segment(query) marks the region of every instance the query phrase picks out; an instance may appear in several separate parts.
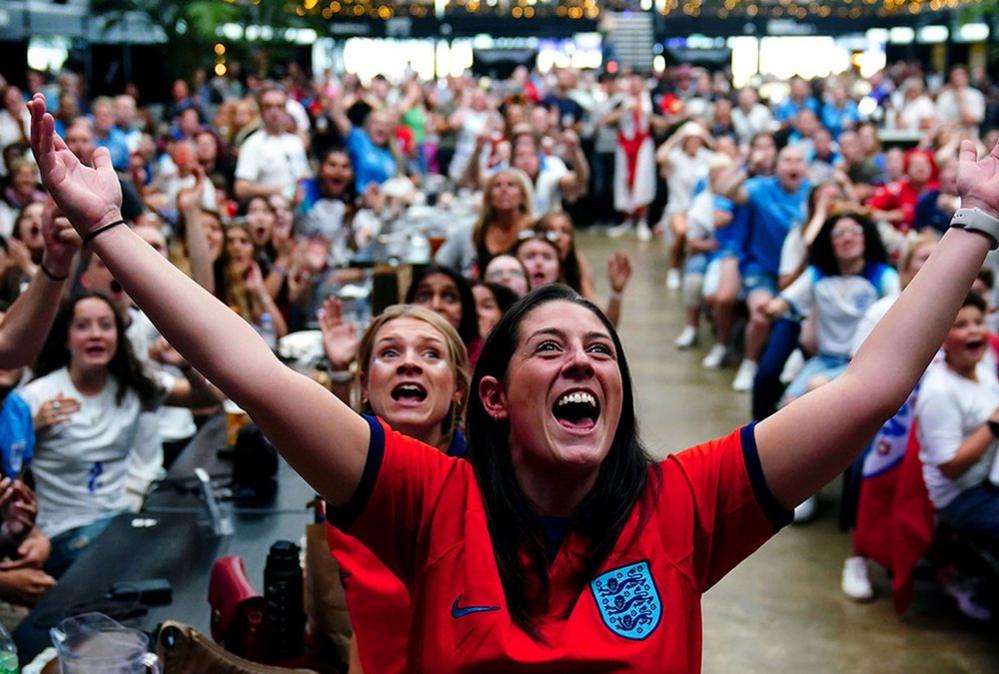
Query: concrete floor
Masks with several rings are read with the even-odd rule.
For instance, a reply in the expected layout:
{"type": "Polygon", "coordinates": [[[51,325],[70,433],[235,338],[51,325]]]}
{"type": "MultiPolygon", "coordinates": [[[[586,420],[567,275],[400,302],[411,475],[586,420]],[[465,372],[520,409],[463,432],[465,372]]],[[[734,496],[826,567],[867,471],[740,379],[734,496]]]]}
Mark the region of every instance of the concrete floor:
{"type": "MultiPolygon", "coordinates": [[[[818,519],[805,527],[788,527],[704,596],[704,673],[713,674],[736,672],[768,674],[775,670],[822,674],[999,672],[999,631],[994,624],[982,626],[966,620],[930,583],[918,584],[913,608],[902,618],[896,615],[890,601],[890,581],[880,568],[873,575],[880,594],[877,601],[862,606],[845,599],[839,588],[842,563],[850,551],[849,537],[837,528],[839,488],[835,483],[823,491],[818,519]]],[[[606,295],[605,262],[611,251],[622,247],[631,253],[635,272],[625,298],[621,333],[636,385],[642,436],[649,449],[659,456],[725,433],[749,420],[749,395],[731,392],[730,385],[735,370],[704,371],[699,363],[711,343],[705,326],[699,347],[689,352],[678,352],[672,343],[684,324],[679,294],[665,290],[666,257],[661,239],[642,245],[630,237],[614,242],[599,234],[582,233],[578,243],[598,273],[597,283],[602,296],[606,295]]]]}

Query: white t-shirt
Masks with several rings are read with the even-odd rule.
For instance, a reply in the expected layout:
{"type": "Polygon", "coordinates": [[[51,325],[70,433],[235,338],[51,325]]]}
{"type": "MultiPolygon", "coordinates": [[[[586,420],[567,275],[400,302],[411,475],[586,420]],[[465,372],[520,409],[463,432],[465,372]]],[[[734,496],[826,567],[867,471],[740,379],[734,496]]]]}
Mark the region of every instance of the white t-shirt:
{"type": "Polygon", "coordinates": [[[808,249],[804,242],[802,230],[802,226],[796,223],[788,232],[782,245],[778,274],[781,276],[789,275],[801,269],[808,257],[808,249]]]}
{"type": "Polygon", "coordinates": [[[940,124],[961,126],[966,129],[974,129],[975,131],[984,118],[986,109],[985,98],[981,91],[970,87],[965,87],[961,92],[966,107],[975,121],[970,125],[963,125],[961,118],[961,114],[957,99],[953,90],[947,89],[941,92],[937,99],[936,109],[940,124]]]}
{"type": "MultiPolygon", "coordinates": [[[[149,350],[160,338],[159,332],[145,313],[134,307],[129,310],[130,323],[125,332],[136,356],[152,376],[158,372],[164,372],[174,380],[184,376],[179,368],[154,361],[149,357],[149,350]]],[[[181,440],[191,437],[198,431],[190,409],[163,405],[158,409],[158,431],[162,442],[181,440]]]]}
{"type": "Polygon", "coordinates": [[[996,453],[998,441],[992,440],[984,454],[964,474],[953,480],[945,477],[938,467],[953,459],[962,441],[989,419],[999,405],[999,382],[992,367],[983,360],[976,368],[976,381],[960,376],[944,364],[929,368],[919,393],[916,408],[924,480],[931,500],[938,510],[947,506],[963,491],[985,482],[996,453]]]}
{"type": "Polygon", "coordinates": [[[235,172],[235,179],[268,185],[280,185],[285,196],[289,198],[294,194],[298,181],[310,174],[304,147],[300,138],[294,134],[286,133],[279,135],[272,135],[262,128],[249,136],[241,147],[235,172]]]}
{"type": "Polygon", "coordinates": [[[543,156],[541,160],[541,168],[534,187],[534,216],[539,217],[553,211],[561,210],[561,193],[559,185],[560,180],[568,173],[568,169],[564,162],[559,157],[551,156],[543,156]]]}
{"type": "Polygon", "coordinates": [[[817,337],[819,352],[823,354],[851,357],[857,328],[868,309],[880,298],[897,296],[900,291],[899,277],[894,269],[884,264],[870,264],[861,274],[826,276],[812,265],[780,294],[791,306],[791,312],[798,316],[815,314],[817,323],[817,337]]]}
{"type": "MultiPolygon", "coordinates": [[[[45,535],[51,537],[124,511],[127,504],[127,490],[143,493],[158,475],[150,473],[150,466],[162,465],[162,448],[156,428],[156,413],[144,411],[135,392],[127,391],[121,405],[116,404],[117,382],[110,377],[102,391],[94,396],[83,396],[73,384],[66,367],[31,382],[19,391],[35,416],[43,404],[61,394],[79,401],[80,409],[64,422],[41,430],[37,435],[32,470],[35,477],[39,509],[37,524],[45,535]]],[[[157,379],[164,391],[173,386],[173,380],[167,375],[159,375],[157,379]]]]}
{"type": "Polygon", "coordinates": [[[667,211],[670,215],[685,212],[690,206],[694,189],[699,180],[708,175],[708,164],[714,154],[709,150],[700,147],[695,155],[691,156],[677,146],[668,153],[670,168],[667,179],[668,193],[667,211]]]}

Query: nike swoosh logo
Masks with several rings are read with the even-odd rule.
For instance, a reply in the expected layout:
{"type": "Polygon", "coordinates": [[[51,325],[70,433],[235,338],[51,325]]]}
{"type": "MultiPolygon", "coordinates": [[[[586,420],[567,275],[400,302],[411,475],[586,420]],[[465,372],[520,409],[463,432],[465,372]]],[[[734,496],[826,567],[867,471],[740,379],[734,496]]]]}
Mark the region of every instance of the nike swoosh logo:
{"type": "Polygon", "coordinates": [[[459,606],[463,595],[458,595],[451,607],[451,618],[456,619],[477,613],[497,611],[499,610],[499,606],[459,606]]]}

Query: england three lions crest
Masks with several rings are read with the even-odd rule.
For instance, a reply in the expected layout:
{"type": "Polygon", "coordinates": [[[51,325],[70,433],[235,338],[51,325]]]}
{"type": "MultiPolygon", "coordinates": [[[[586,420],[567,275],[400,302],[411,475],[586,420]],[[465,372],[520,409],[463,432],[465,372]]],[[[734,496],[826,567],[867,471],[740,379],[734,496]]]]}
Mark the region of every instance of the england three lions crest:
{"type": "Polygon", "coordinates": [[[612,632],[627,639],[642,640],[648,637],[658,626],[662,615],[662,603],[647,561],[644,561],[607,571],[590,582],[590,588],[604,623],[612,632]]]}

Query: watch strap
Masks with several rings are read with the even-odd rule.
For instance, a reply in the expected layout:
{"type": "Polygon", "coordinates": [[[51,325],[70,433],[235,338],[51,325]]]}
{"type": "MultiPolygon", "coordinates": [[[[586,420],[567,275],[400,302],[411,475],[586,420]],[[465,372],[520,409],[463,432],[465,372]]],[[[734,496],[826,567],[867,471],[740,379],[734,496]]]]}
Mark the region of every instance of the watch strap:
{"type": "Polygon", "coordinates": [[[999,248],[999,219],[978,208],[960,208],[954,213],[950,226],[980,233],[990,238],[992,250],[999,248]]]}

